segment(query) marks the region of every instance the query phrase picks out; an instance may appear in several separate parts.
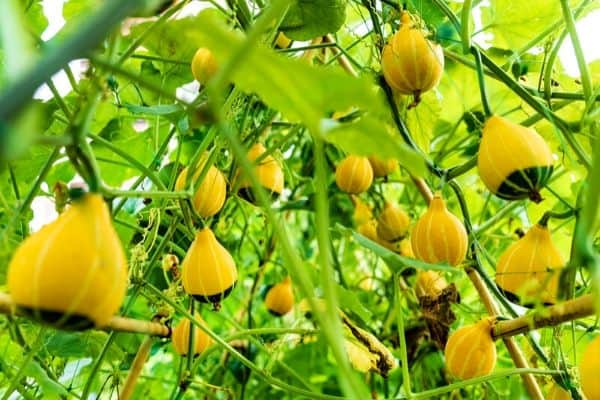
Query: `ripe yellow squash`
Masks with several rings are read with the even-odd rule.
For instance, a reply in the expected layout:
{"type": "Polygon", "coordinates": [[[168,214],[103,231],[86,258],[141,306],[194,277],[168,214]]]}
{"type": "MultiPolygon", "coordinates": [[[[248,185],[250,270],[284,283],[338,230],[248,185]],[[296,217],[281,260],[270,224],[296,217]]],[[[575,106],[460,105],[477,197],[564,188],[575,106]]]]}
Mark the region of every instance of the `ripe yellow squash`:
{"type": "Polygon", "coordinates": [[[392,242],[400,240],[407,234],[410,222],[409,215],[397,206],[387,202],[386,203],[383,210],[378,218],[377,229],[378,237],[384,240],[392,242]]]}
{"type": "Polygon", "coordinates": [[[418,297],[429,296],[435,298],[439,296],[442,292],[448,285],[448,284],[444,277],[439,273],[435,271],[431,270],[427,270],[423,271],[422,270],[417,273],[415,291],[418,297]]]}
{"type": "Polygon", "coordinates": [[[371,221],[364,222],[357,227],[357,232],[369,239],[376,242],[379,242],[377,234],[377,224],[375,220],[369,220],[371,221]]]}
{"type": "Polygon", "coordinates": [[[370,186],[373,180],[373,171],[368,159],[365,157],[350,155],[341,161],[336,168],[335,176],[337,186],[344,192],[352,194],[358,194],[367,190],[370,186]]]}
{"type": "Polygon", "coordinates": [[[368,157],[370,163],[373,170],[373,174],[375,178],[384,177],[392,173],[398,169],[399,165],[397,160],[391,159],[383,160],[375,156],[368,157]]]}
{"type": "MultiPolygon", "coordinates": [[[[221,171],[213,165],[210,166],[203,179],[196,187],[192,201],[193,207],[197,214],[203,218],[207,218],[213,216],[219,212],[223,206],[226,198],[226,187],[227,185],[225,177],[221,171]]],[[[180,191],[185,189],[188,172],[188,167],[185,167],[180,173],[175,183],[175,190],[180,191]]],[[[190,181],[190,185],[194,185],[196,180],[198,179],[205,165],[205,157],[202,158],[194,170],[194,174],[190,181]]]]}
{"type": "Polygon", "coordinates": [[[448,210],[443,199],[439,194],[435,194],[429,205],[428,209],[419,219],[412,230],[411,237],[411,244],[414,255],[418,259],[430,263],[447,262],[452,265],[455,266],[462,262],[466,255],[468,244],[468,236],[462,221],[448,210]]]}
{"type": "Polygon", "coordinates": [[[579,372],[581,387],[588,400],[595,400],[600,399],[600,379],[598,379],[598,371],[600,371],[600,336],[596,336],[587,346],[580,360],[579,368],[579,372]]]}
{"type": "Polygon", "coordinates": [[[192,74],[197,81],[202,84],[205,84],[216,75],[218,65],[212,53],[209,49],[205,48],[199,48],[193,57],[191,65],[192,74]]]}
{"type": "Polygon", "coordinates": [[[286,277],[283,281],[270,288],[265,298],[265,304],[270,313],[277,316],[282,316],[290,312],[294,305],[294,295],[290,277],[286,277]]]}
{"type": "MultiPolygon", "coordinates": [[[[190,319],[184,318],[172,329],[171,340],[176,352],[183,356],[188,356],[189,345],[191,326],[190,319]]],[[[194,334],[195,338],[194,347],[194,356],[201,354],[204,351],[212,344],[212,339],[201,329],[198,326],[194,326],[194,334]]],[[[196,313],[195,319],[203,325],[206,325],[205,321],[196,313]]]]}
{"type": "MultiPolygon", "coordinates": [[[[283,171],[279,163],[270,154],[258,161],[254,168],[254,172],[257,176],[260,183],[266,189],[275,197],[281,194],[284,188],[284,176],[283,171]]],[[[239,185],[239,194],[250,202],[254,202],[255,197],[252,192],[250,180],[246,179],[242,179],[239,185]]],[[[266,152],[266,148],[260,143],[256,143],[248,150],[247,157],[249,161],[254,162],[266,152]]],[[[239,177],[240,171],[237,172],[239,177]]]]}
{"type": "Polygon", "coordinates": [[[182,279],[185,292],[191,295],[200,302],[217,304],[230,294],[237,280],[237,268],[231,255],[217,240],[210,228],[204,228],[196,233],[196,237],[190,246],[182,263],[182,279]]]}
{"type": "Polygon", "coordinates": [[[550,233],[546,226],[536,224],[520,239],[508,247],[499,258],[496,267],[496,284],[513,300],[528,304],[533,303],[537,300],[543,303],[551,304],[556,301],[558,287],[559,271],[564,265],[564,261],[557,248],[552,241],[550,233]]]}
{"type": "Polygon", "coordinates": [[[480,177],[488,189],[498,197],[508,200],[513,200],[529,198],[533,201],[538,202],[542,200],[539,191],[546,185],[553,171],[553,157],[549,146],[535,130],[514,123],[504,117],[492,116],[484,124],[477,160],[480,177]]]}
{"type": "Polygon", "coordinates": [[[496,347],[493,339],[491,335],[492,325],[491,319],[484,319],[474,324],[463,327],[451,334],[446,345],[444,352],[448,371],[455,377],[461,380],[469,379],[487,375],[491,373],[495,367],[497,358],[496,347]]]}
{"type": "Polygon", "coordinates": [[[68,329],[84,329],[94,326],[105,326],[120,307],[124,298],[127,285],[127,259],[119,238],[113,226],[109,210],[101,195],[93,193],[88,193],[77,199],[54,221],[46,225],[23,241],[14,254],[8,268],[8,289],[13,300],[20,310],[34,318],[58,327],[68,329]]]}
{"type": "Polygon", "coordinates": [[[387,82],[393,89],[402,94],[414,95],[417,104],[421,94],[435,87],[441,79],[444,67],[444,58],[441,46],[428,40],[421,29],[412,22],[410,14],[406,11],[402,13],[400,29],[391,37],[383,49],[381,65],[384,77],[387,82]]]}
{"type": "Polygon", "coordinates": [[[372,211],[368,204],[364,203],[359,197],[352,195],[351,198],[354,205],[353,219],[356,226],[359,226],[372,220],[373,216],[372,211]]]}

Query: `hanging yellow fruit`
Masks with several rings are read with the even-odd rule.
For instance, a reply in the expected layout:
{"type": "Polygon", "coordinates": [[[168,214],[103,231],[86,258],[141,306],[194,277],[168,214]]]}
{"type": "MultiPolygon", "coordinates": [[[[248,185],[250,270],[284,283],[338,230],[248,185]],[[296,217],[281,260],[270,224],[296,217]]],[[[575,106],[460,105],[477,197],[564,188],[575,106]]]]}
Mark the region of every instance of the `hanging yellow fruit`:
{"type": "Polygon", "coordinates": [[[579,368],[579,372],[581,387],[588,400],[595,400],[600,399],[600,379],[598,379],[598,371],[600,371],[600,336],[596,336],[587,346],[580,360],[579,368]]]}
{"type": "MultiPolygon", "coordinates": [[[[197,186],[192,201],[193,207],[197,214],[203,218],[207,218],[213,216],[219,212],[223,206],[226,196],[226,180],[222,172],[213,165],[210,166],[203,179],[197,186]]],[[[175,190],[180,191],[185,189],[188,171],[187,166],[180,173],[175,183],[175,190]]],[[[190,183],[193,186],[200,175],[205,166],[206,158],[203,157],[194,169],[194,173],[190,183]]]]}
{"type": "Polygon", "coordinates": [[[437,298],[448,285],[448,284],[444,277],[439,273],[435,271],[431,270],[426,270],[424,271],[419,271],[417,274],[415,289],[415,291],[418,297],[422,297],[427,296],[437,298]]]}
{"type": "Polygon", "coordinates": [[[510,297],[525,304],[529,304],[539,301],[543,303],[551,304],[556,301],[558,288],[559,270],[564,267],[564,262],[558,250],[552,241],[548,227],[536,224],[520,239],[507,248],[498,260],[496,268],[496,284],[510,297]]]}
{"type": "Polygon", "coordinates": [[[8,289],[14,302],[22,312],[34,318],[61,328],[70,329],[84,329],[94,326],[105,326],[120,307],[124,298],[127,285],[127,259],[118,236],[113,226],[110,213],[101,195],[89,192],[76,200],[58,218],[24,240],[17,249],[8,267],[8,289]]]}
{"type": "Polygon", "coordinates": [[[370,220],[372,221],[368,221],[361,224],[357,227],[357,232],[360,234],[373,241],[379,242],[377,234],[377,224],[375,220],[370,220]]]}
{"type": "Polygon", "coordinates": [[[350,155],[340,162],[337,166],[335,176],[337,186],[344,192],[352,194],[358,194],[367,190],[371,185],[373,178],[373,170],[367,158],[353,155],[350,155]]]}
{"type": "Polygon", "coordinates": [[[435,194],[429,205],[428,209],[419,219],[412,230],[411,237],[411,246],[416,258],[429,263],[447,262],[452,265],[455,266],[462,262],[466,255],[468,243],[468,238],[466,230],[462,222],[453,214],[447,210],[444,200],[439,194],[435,194]]]}
{"type": "Polygon", "coordinates": [[[529,198],[536,203],[542,200],[539,191],[546,185],[553,171],[553,159],[551,151],[548,145],[540,135],[533,129],[516,124],[501,116],[492,116],[485,123],[482,133],[482,137],[478,153],[478,166],[480,177],[488,189],[498,197],[508,200],[513,200],[529,198]]]}
{"type": "Polygon", "coordinates": [[[359,226],[372,220],[373,216],[372,211],[368,204],[361,201],[359,197],[352,195],[351,198],[354,205],[353,219],[356,226],[359,226]]]}
{"type": "Polygon", "coordinates": [[[292,310],[294,303],[294,295],[290,277],[286,277],[283,281],[271,287],[267,293],[265,300],[265,304],[267,308],[273,315],[282,316],[286,314],[292,310]]]}
{"type": "Polygon", "coordinates": [[[201,84],[205,84],[211,79],[215,76],[218,68],[217,63],[212,53],[209,49],[205,48],[199,48],[196,52],[192,60],[191,67],[192,73],[195,79],[201,84]]]}
{"type": "Polygon", "coordinates": [[[217,304],[230,294],[237,280],[237,271],[235,263],[231,255],[217,240],[212,231],[208,227],[196,232],[196,237],[192,243],[182,263],[182,278],[184,290],[200,302],[217,304]]]}
{"type": "Polygon", "coordinates": [[[491,335],[492,325],[492,319],[485,319],[476,323],[459,329],[450,335],[444,351],[445,355],[447,369],[456,378],[463,380],[487,375],[491,373],[495,367],[497,357],[495,344],[491,335]]]}
{"type": "Polygon", "coordinates": [[[370,163],[373,170],[373,174],[375,178],[384,177],[392,173],[397,170],[399,165],[397,160],[391,159],[383,160],[375,156],[368,157],[370,163]]]}
{"type": "Polygon", "coordinates": [[[571,400],[571,397],[568,391],[567,391],[555,383],[553,383],[551,388],[549,391],[548,396],[546,396],[546,400],[571,400]]]}
{"type": "MultiPolygon", "coordinates": [[[[187,356],[188,354],[191,326],[190,320],[184,317],[173,329],[171,339],[176,352],[183,356],[187,356]]],[[[194,344],[194,356],[201,354],[204,351],[212,344],[212,339],[202,329],[195,325],[194,330],[195,341],[194,344]]],[[[196,313],[195,319],[203,325],[206,325],[205,321],[196,313]]]]}
{"type": "MultiPolygon", "coordinates": [[[[281,194],[284,188],[284,176],[283,171],[279,163],[271,155],[267,155],[258,162],[254,167],[254,173],[256,174],[261,185],[270,192],[273,197],[277,196],[281,194]]],[[[242,179],[239,185],[239,194],[249,201],[254,202],[255,197],[252,192],[250,180],[246,179],[242,179]]],[[[252,162],[256,160],[266,152],[266,148],[260,143],[255,143],[250,149],[247,154],[248,160],[252,162]]],[[[241,173],[238,170],[238,176],[241,173]]]]}
{"type": "Polygon", "coordinates": [[[377,222],[377,233],[380,238],[384,240],[394,242],[400,240],[407,234],[410,221],[409,216],[400,208],[388,202],[386,202],[383,210],[379,216],[377,222]]]}
{"type": "Polygon", "coordinates": [[[383,50],[382,57],[382,69],[385,80],[393,89],[402,94],[414,95],[416,105],[419,101],[421,94],[435,87],[441,79],[444,67],[444,59],[442,47],[426,39],[422,30],[414,25],[408,12],[404,11],[401,16],[401,23],[400,28],[388,41],[383,50]]]}

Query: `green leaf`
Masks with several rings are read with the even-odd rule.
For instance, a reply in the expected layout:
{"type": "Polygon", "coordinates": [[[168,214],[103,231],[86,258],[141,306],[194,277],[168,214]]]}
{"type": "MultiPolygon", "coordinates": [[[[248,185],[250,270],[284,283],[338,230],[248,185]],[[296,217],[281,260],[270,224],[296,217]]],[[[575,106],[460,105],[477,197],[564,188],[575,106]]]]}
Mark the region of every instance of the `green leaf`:
{"type": "Polygon", "coordinates": [[[60,396],[69,397],[69,392],[65,388],[58,383],[53,380],[48,376],[46,372],[36,361],[31,361],[26,364],[25,371],[26,376],[34,378],[41,388],[45,398],[51,398],[60,396]]]}
{"type": "Polygon", "coordinates": [[[372,314],[371,311],[362,304],[355,293],[342,287],[338,285],[337,289],[340,307],[346,311],[354,314],[359,317],[364,324],[368,324],[371,319],[372,314]]]}
{"type": "Polygon", "coordinates": [[[281,23],[280,28],[290,39],[304,41],[330,33],[334,33],[338,31],[343,24],[346,18],[346,1],[342,0],[296,0],[289,9],[283,22],[281,23]]]}
{"type": "Polygon", "coordinates": [[[323,120],[323,139],[338,146],[347,153],[352,154],[368,156],[376,155],[381,158],[396,158],[402,166],[406,168],[415,176],[424,176],[426,172],[426,167],[424,159],[404,143],[399,134],[393,134],[386,124],[370,116],[364,116],[350,123],[341,123],[331,120],[323,120]]]}

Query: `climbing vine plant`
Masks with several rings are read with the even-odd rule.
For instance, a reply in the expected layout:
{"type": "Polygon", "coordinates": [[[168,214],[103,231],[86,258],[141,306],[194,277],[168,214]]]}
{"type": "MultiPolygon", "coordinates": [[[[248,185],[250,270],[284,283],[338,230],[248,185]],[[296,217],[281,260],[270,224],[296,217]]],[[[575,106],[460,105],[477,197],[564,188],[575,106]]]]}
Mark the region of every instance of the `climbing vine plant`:
{"type": "Polygon", "coordinates": [[[180,398],[234,399],[271,397],[323,399],[476,398],[600,398],[595,375],[600,366],[596,298],[599,281],[600,116],[600,63],[584,51],[576,23],[584,18],[598,18],[598,3],[587,0],[548,2],[410,0],[405,3],[387,0],[206,0],[67,0],[63,1],[7,0],[0,2],[0,391],[1,399],[180,398]],[[66,24],[49,40],[46,33],[51,7],[59,7],[66,24]],[[558,51],[565,42],[573,45],[576,77],[564,68],[558,51]]]}

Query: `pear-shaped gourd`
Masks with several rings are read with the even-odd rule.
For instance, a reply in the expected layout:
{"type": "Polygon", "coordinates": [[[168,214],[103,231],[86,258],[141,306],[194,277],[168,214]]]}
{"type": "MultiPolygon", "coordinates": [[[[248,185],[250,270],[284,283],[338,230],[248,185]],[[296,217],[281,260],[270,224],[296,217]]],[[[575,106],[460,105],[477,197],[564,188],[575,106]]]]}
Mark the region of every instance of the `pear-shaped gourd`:
{"type": "Polygon", "coordinates": [[[596,336],[587,346],[584,351],[583,355],[580,359],[579,372],[580,381],[582,390],[588,400],[595,400],[600,399],[600,379],[598,379],[598,371],[600,371],[600,336],[596,336]]]}
{"type": "Polygon", "coordinates": [[[392,242],[400,240],[407,234],[410,221],[409,216],[401,209],[397,206],[392,204],[393,203],[386,202],[383,210],[378,218],[377,229],[378,237],[384,240],[392,242]]]}
{"type": "Polygon", "coordinates": [[[13,300],[21,312],[57,327],[68,329],[84,329],[93,326],[105,326],[120,307],[124,298],[127,285],[127,259],[119,238],[113,226],[110,213],[101,195],[89,193],[75,200],[58,218],[24,240],[17,249],[8,267],[8,289],[13,300]]]}
{"type": "MultiPolygon", "coordinates": [[[[226,180],[222,172],[213,165],[209,168],[201,182],[197,184],[195,192],[192,201],[193,207],[197,214],[203,218],[207,218],[213,216],[219,212],[223,206],[226,196],[226,180]]],[[[188,168],[186,167],[180,173],[175,183],[175,190],[179,191],[185,189],[188,176],[188,168]]],[[[200,177],[205,165],[205,157],[203,157],[195,168],[193,176],[190,180],[190,185],[194,186],[196,180],[200,177]]]]}
{"type": "Polygon", "coordinates": [[[369,220],[371,221],[364,222],[357,227],[357,232],[362,235],[371,240],[374,241],[378,242],[377,229],[377,224],[375,220],[369,220]]]}
{"type": "MultiPolygon", "coordinates": [[[[176,352],[183,356],[188,356],[191,325],[190,320],[184,317],[173,329],[171,339],[176,352]]],[[[195,338],[194,345],[194,356],[198,355],[208,348],[212,342],[212,339],[202,329],[197,326],[194,326],[194,334],[195,338]]],[[[195,319],[204,325],[206,325],[205,321],[196,313],[195,319]]]]}
{"type": "Polygon", "coordinates": [[[498,197],[508,200],[514,200],[528,198],[537,203],[542,200],[539,191],[546,185],[553,171],[553,158],[550,148],[541,136],[533,129],[516,124],[503,117],[497,116],[492,116],[484,124],[477,160],[480,177],[488,189],[498,197]]]}
{"type": "Polygon", "coordinates": [[[536,224],[520,239],[507,248],[498,260],[496,268],[496,283],[512,300],[527,304],[531,304],[537,301],[544,303],[551,304],[556,301],[558,286],[559,270],[564,266],[564,262],[558,250],[552,241],[548,227],[536,224]]]}
{"type": "Polygon", "coordinates": [[[283,281],[270,288],[265,297],[265,304],[270,313],[277,316],[282,316],[288,313],[292,310],[294,303],[294,295],[290,277],[286,277],[283,281]]]}
{"type": "Polygon", "coordinates": [[[370,186],[373,180],[373,171],[367,157],[351,155],[341,161],[336,168],[335,176],[337,186],[344,192],[352,194],[358,194],[367,190],[370,186]]]}
{"type": "Polygon", "coordinates": [[[433,298],[437,298],[448,285],[448,284],[444,277],[439,273],[435,271],[429,270],[419,271],[417,274],[415,289],[415,291],[418,297],[428,296],[433,298]]]}
{"type": "Polygon", "coordinates": [[[466,230],[462,222],[455,215],[448,211],[444,201],[440,195],[436,194],[431,201],[428,209],[419,219],[412,230],[411,237],[411,246],[416,258],[429,263],[447,262],[452,265],[455,266],[462,262],[466,255],[468,243],[468,238],[466,230]]]}
{"type": "Polygon", "coordinates": [[[401,16],[401,23],[400,28],[389,40],[383,50],[382,57],[382,69],[385,80],[393,89],[402,94],[415,95],[415,104],[419,102],[420,95],[436,86],[440,80],[444,69],[444,58],[441,46],[426,39],[422,30],[413,24],[409,13],[403,12],[401,16]]]}
{"type": "MultiPolygon", "coordinates": [[[[256,174],[261,185],[270,192],[273,197],[280,195],[284,188],[284,176],[283,171],[279,163],[270,155],[266,155],[254,166],[254,173],[256,174]]],[[[239,195],[251,202],[254,202],[255,197],[252,192],[250,180],[243,178],[239,185],[239,195]]],[[[266,152],[266,148],[260,143],[255,143],[250,149],[247,154],[248,161],[254,162],[266,152]]],[[[238,175],[241,173],[238,170],[238,175]]]]}
{"type": "Polygon", "coordinates": [[[372,220],[373,216],[372,211],[368,204],[364,203],[359,197],[352,195],[351,198],[354,205],[353,219],[356,226],[360,226],[361,224],[366,223],[372,220]]]}
{"type": "Polygon", "coordinates": [[[546,400],[571,400],[571,396],[568,391],[567,391],[557,384],[553,383],[546,397],[546,400]]]}
{"type": "Polygon", "coordinates": [[[217,63],[212,53],[209,49],[202,47],[197,50],[192,60],[191,67],[192,73],[195,79],[201,84],[205,84],[214,77],[217,71],[218,67],[217,63]]]}
{"type": "Polygon", "coordinates": [[[492,327],[492,323],[490,319],[484,319],[474,324],[463,327],[451,334],[447,342],[444,352],[448,371],[455,377],[462,380],[488,375],[493,371],[497,360],[496,347],[493,339],[491,335],[492,327]]]}
{"type": "Polygon", "coordinates": [[[389,159],[383,160],[375,156],[368,157],[370,163],[373,170],[373,174],[375,178],[384,177],[392,173],[398,169],[398,161],[394,159],[389,159]]]}
{"type": "Polygon", "coordinates": [[[196,237],[190,246],[182,263],[182,279],[185,292],[191,295],[200,302],[211,303],[218,305],[220,301],[229,295],[237,280],[237,271],[235,263],[231,255],[217,240],[212,231],[208,227],[196,232],[196,237]]]}

